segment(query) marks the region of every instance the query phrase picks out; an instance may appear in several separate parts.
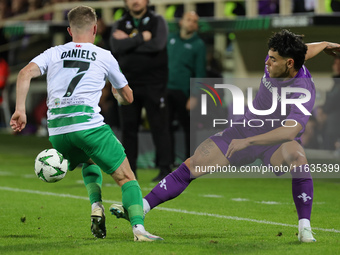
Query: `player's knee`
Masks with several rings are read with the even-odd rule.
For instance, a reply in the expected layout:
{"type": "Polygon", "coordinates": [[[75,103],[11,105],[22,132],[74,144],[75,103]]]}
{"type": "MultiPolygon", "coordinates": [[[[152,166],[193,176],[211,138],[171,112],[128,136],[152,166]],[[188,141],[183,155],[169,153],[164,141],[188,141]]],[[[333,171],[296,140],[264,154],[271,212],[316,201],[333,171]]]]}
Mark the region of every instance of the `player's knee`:
{"type": "Polygon", "coordinates": [[[115,181],[120,187],[126,183],[132,180],[136,180],[134,173],[133,173],[126,157],[125,159],[122,163],[111,175],[112,177],[115,181]]]}
{"type": "Polygon", "coordinates": [[[307,164],[307,160],[304,154],[299,151],[294,151],[289,153],[288,161],[289,164],[294,166],[298,166],[302,165],[307,164]]]}
{"type": "Polygon", "coordinates": [[[192,177],[197,178],[201,176],[209,173],[208,169],[210,164],[197,154],[195,153],[192,157],[186,160],[185,163],[188,167],[190,169],[191,175],[192,177]]]}
{"type": "Polygon", "coordinates": [[[201,164],[202,166],[202,162],[200,162],[197,156],[193,155],[192,157],[188,159],[184,162],[189,169],[191,173],[191,177],[192,176],[196,178],[203,174],[201,174],[198,172],[197,171],[197,167],[198,169],[201,164]]]}
{"type": "Polygon", "coordinates": [[[120,187],[121,187],[126,183],[133,180],[136,180],[134,175],[132,171],[131,172],[131,173],[122,172],[118,170],[118,171],[116,170],[111,176],[120,187]]]}

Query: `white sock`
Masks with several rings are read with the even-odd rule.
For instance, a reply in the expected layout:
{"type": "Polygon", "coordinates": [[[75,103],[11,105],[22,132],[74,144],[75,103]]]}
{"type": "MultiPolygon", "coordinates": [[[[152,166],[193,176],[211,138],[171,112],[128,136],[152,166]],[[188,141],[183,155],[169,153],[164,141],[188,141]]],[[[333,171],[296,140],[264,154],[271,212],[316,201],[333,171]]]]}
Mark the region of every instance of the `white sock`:
{"type": "Polygon", "coordinates": [[[134,225],[132,228],[134,234],[136,231],[141,232],[141,233],[146,232],[146,231],[143,225],[139,224],[134,225]]]}
{"type": "Polygon", "coordinates": [[[91,205],[91,208],[92,212],[95,208],[99,207],[103,209],[101,210],[104,210],[104,208],[101,202],[96,202],[91,205]]]}
{"type": "Polygon", "coordinates": [[[144,197],[143,200],[143,207],[144,215],[148,213],[151,209],[150,210],[150,206],[148,202],[144,197]]]}
{"type": "Polygon", "coordinates": [[[310,222],[311,221],[305,218],[302,219],[300,219],[299,222],[299,231],[300,231],[304,228],[311,228],[310,222]]]}

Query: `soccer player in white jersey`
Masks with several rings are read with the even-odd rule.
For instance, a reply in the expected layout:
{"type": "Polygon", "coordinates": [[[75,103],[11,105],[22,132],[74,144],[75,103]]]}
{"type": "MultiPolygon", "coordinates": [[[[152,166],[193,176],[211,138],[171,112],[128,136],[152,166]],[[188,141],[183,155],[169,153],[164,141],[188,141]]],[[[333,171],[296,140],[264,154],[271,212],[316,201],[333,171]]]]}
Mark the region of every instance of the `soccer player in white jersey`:
{"type": "Polygon", "coordinates": [[[92,208],[91,217],[91,231],[96,238],[105,238],[106,232],[104,208],[102,204],[101,191],[102,180],[101,169],[106,173],[111,175],[122,190],[122,201],[129,214],[135,241],[151,241],[164,239],[147,232],[144,227],[142,195],[139,185],[131,169],[122,146],[115,136],[110,127],[104,123],[98,103],[107,78],[113,86],[112,91],[119,104],[130,104],[133,100],[133,94],[124,75],[120,72],[118,64],[110,52],[98,47],[93,44],[97,30],[97,18],[94,9],[86,6],[78,6],[67,13],[70,27],[66,28],[72,38],[72,42],[51,48],[36,57],[20,71],[17,80],[16,108],[10,122],[12,129],[16,132],[22,131],[26,124],[26,115],[25,102],[32,78],[47,74],[48,110],[48,129],[52,146],[63,154],[69,163],[68,170],[73,170],[81,163],[83,164],[82,171],[83,178],[88,192],[92,208]]]}

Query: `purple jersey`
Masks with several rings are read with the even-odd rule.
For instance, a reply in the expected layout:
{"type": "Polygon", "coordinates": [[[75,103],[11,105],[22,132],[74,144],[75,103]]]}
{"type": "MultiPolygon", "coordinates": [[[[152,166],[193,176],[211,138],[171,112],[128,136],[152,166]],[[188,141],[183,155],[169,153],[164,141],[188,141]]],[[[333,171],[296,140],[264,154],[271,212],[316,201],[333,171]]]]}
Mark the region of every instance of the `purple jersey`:
{"type": "MultiPolygon", "coordinates": [[[[286,115],[281,116],[281,87],[302,88],[308,90],[312,96],[308,102],[302,104],[308,112],[312,111],[315,101],[315,88],[314,83],[310,74],[306,67],[302,66],[295,77],[286,81],[270,78],[266,68],[258,91],[253,102],[253,107],[258,110],[269,110],[272,106],[273,96],[272,94],[273,88],[277,87],[277,108],[273,113],[263,116],[257,115],[251,112],[248,107],[244,117],[243,123],[247,122],[255,125],[256,121],[263,124],[256,127],[247,126],[239,124],[228,128],[210,137],[211,140],[215,142],[225,156],[228,149],[229,145],[233,139],[242,139],[268,132],[281,126],[281,121],[287,119],[292,119],[301,124],[303,128],[296,137],[295,140],[299,141],[302,133],[304,132],[309,116],[304,114],[295,104],[287,104],[286,115]],[[267,119],[274,119],[279,120],[274,122],[268,122],[267,119]]],[[[275,144],[277,145],[264,146],[260,145],[254,146],[250,146],[242,150],[235,152],[233,156],[227,160],[234,166],[249,164],[258,158],[262,159],[265,165],[270,165],[270,160],[273,154],[282,144],[275,144]]],[[[286,99],[296,99],[305,97],[304,93],[293,92],[286,95],[286,99]]],[[[240,119],[236,121],[240,124],[240,119]]]]}
{"type": "MultiPolygon", "coordinates": [[[[286,115],[281,115],[281,88],[286,87],[307,89],[311,93],[311,97],[309,101],[303,104],[307,111],[311,113],[315,102],[315,87],[311,75],[306,67],[303,65],[294,78],[283,81],[278,79],[270,78],[267,68],[265,68],[259,89],[253,101],[253,107],[258,110],[266,110],[271,108],[273,99],[272,91],[275,86],[277,89],[277,94],[278,101],[276,110],[271,114],[263,116],[255,115],[248,109],[245,114],[245,120],[247,121],[257,119],[263,120],[264,124],[263,127],[255,128],[257,133],[260,134],[268,132],[281,126],[281,121],[287,119],[291,119],[296,121],[302,125],[302,129],[297,136],[298,139],[304,131],[310,115],[306,115],[294,104],[287,104],[286,115]],[[280,120],[278,121],[267,121],[272,119],[280,120]]],[[[293,92],[286,95],[286,99],[296,99],[306,96],[302,93],[293,92]]],[[[266,61],[270,57],[266,56],[266,61]]]]}

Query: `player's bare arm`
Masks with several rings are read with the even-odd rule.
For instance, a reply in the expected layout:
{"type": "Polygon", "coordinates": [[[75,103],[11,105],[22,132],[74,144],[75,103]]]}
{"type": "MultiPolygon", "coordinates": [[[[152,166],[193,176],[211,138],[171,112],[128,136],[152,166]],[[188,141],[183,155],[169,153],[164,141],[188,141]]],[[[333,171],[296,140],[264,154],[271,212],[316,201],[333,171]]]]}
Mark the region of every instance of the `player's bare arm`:
{"type": "Polygon", "coordinates": [[[133,92],[129,85],[127,85],[120,89],[116,89],[112,87],[112,92],[117,101],[122,105],[127,105],[132,103],[133,101],[133,92]]]}
{"type": "Polygon", "coordinates": [[[19,72],[17,80],[16,91],[16,106],[15,111],[10,121],[10,125],[13,131],[17,132],[21,132],[25,128],[27,121],[25,104],[28,91],[30,86],[30,82],[32,78],[40,76],[41,74],[39,67],[34,63],[32,62],[27,65],[19,72]]]}
{"type": "Polygon", "coordinates": [[[312,58],[317,55],[322,51],[329,55],[334,56],[335,56],[338,54],[340,54],[340,44],[329,42],[325,42],[327,41],[323,42],[318,42],[306,44],[308,48],[306,55],[305,60],[312,58]]]}
{"type": "Polygon", "coordinates": [[[296,121],[289,120],[285,123],[286,127],[280,127],[266,133],[250,137],[243,139],[233,139],[230,144],[227,152],[225,157],[229,158],[236,152],[244,149],[249,146],[258,145],[272,145],[279,144],[291,141],[295,138],[298,133],[302,130],[302,126],[298,123],[295,127],[296,121]]]}

